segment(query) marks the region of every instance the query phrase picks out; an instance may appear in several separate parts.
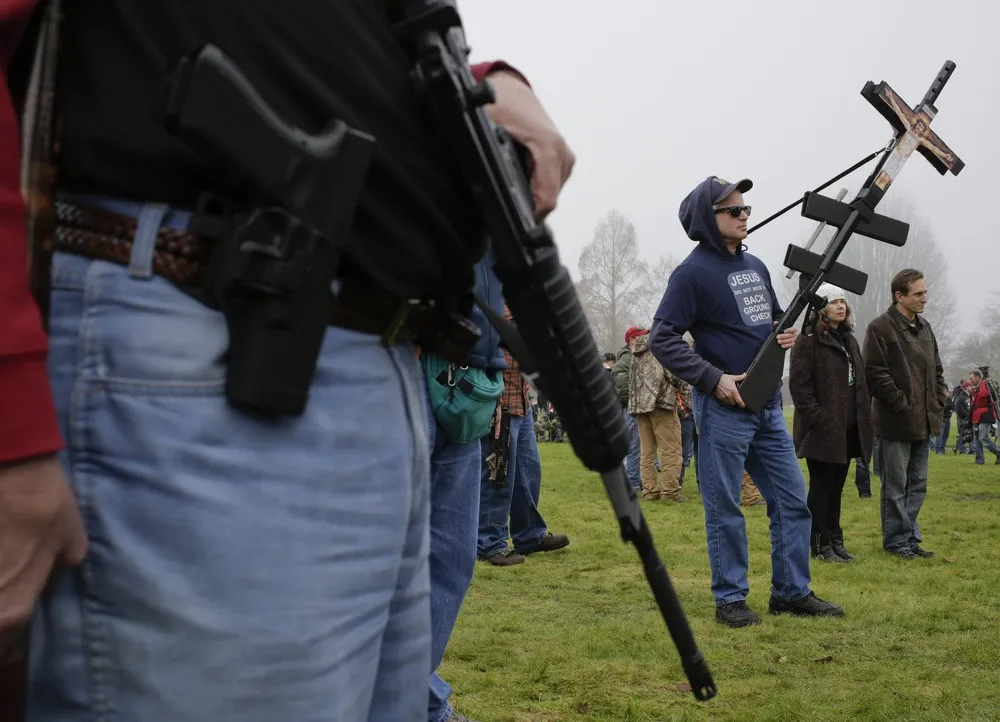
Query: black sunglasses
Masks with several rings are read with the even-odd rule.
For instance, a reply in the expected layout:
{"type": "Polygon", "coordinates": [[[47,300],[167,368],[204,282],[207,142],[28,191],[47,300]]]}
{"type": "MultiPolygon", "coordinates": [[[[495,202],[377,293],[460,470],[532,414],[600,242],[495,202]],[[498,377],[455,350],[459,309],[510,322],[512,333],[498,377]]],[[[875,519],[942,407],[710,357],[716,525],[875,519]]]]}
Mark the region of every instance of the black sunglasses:
{"type": "Polygon", "coordinates": [[[751,205],[744,205],[742,206],[730,206],[715,208],[714,213],[728,212],[731,217],[738,218],[744,211],[749,218],[751,211],[751,205]]]}

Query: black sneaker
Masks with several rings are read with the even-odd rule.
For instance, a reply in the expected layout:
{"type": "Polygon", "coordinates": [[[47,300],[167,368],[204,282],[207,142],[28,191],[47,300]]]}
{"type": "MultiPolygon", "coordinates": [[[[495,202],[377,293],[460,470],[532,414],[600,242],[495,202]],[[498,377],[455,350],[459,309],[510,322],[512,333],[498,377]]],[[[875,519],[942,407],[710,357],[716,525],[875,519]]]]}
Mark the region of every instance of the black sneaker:
{"type": "Polygon", "coordinates": [[[756,625],[761,621],[759,615],[749,608],[745,601],[736,601],[716,607],[716,618],[718,622],[725,624],[731,628],[739,628],[756,625]]]}
{"type": "Polygon", "coordinates": [[[891,550],[886,550],[888,554],[899,557],[904,560],[912,560],[918,557],[916,554],[910,547],[903,547],[903,548],[891,550]]]}
{"type": "Polygon", "coordinates": [[[925,550],[918,545],[913,545],[915,546],[910,547],[910,550],[915,556],[928,559],[935,557],[935,553],[930,551],[925,550]]]}
{"type": "Polygon", "coordinates": [[[509,549],[502,551],[483,559],[492,565],[499,566],[510,566],[523,563],[525,560],[523,556],[509,549]]]}
{"type": "Polygon", "coordinates": [[[819,598],[811,591],[805,596],[795,600],[789,601],[778,600],[772,595],[769,602],[769,613],[774,614],[780,614],[789,613],[795,616],[843,616],[843,609],[838,605],[819,598]]]}

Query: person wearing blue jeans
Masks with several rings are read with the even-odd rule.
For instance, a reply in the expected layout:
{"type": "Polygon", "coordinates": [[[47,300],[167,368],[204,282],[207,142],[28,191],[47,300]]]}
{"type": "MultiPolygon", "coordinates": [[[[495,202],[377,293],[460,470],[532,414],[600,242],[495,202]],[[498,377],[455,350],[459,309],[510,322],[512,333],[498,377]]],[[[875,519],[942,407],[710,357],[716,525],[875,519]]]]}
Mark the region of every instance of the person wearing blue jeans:
{"type": "MultiPolygon", "coordinates": [[[[430,452],[430,556],[431,667],[427,722],[468,722],[466,718],[454,710],[449,700],[453,689],[437,672],[472,579],[476,558],[480,487],[481,443],[479,438],[459,443],[447,438],[447,433],[436,420],[428,401],[428,421],[430,452]]],[[[483,333],[468,357],[468,366],[500,374],[506,366],[499,335],[478,303],[472,309],[471,319],[483,333]]],[[[501,284],[493,269],[494,256],[491,248],[482,261],[476,265],[476,294],[498,313],[504,312],[501,284]]],[[[437,382],[428,378],[426,384],[437,382]]]]}
{"type": "Polygon", "coordinates": [[[160,226],[184,227],[186,215],[147,205],[86,199],[94,206],[139,218],[128,266],[58,252],[53,259],[49,370],[61,427],[68,444],[61,458],[80,504],[91,545],[80,573],[60,576],[42,600],[33,626],[28,720],[79,720],[83,708],[129,720],[231,721],[238,705],[241,719],[360,720],[415,719],[425,713],[431,638],[428,565],[429,489],[428,444],[422,373],[412,345],[382,346],[378,337],[332,326],[326,333],[304,414],[276,421],[234,408],[225,397],[226,319],[152,272],[153,241],[160,226]]]}
{"type": "Polygon", "coordinates": [[[622,410],[623,417],[629,436],[629,448],[625,464],[627,479],[634,490],[641,490],[640,462],[641,458],[641,445],[637,418],[628,412],[630,370],[632,361],[632,351],[630,344],[633,338],[647,331],[643,326],[633,326],[626,330],[625,339],[625,344],[619,351],[612,366],[612,377],[622,410]]]}
{"type": "Polygon", "coordinates": [[[985,455],[984,450],[988,450],[995,455],[995,465],[1000,465],[1000,446],[992,440],[991,433],[994,428],[994,424],[990,422],[983,422],[976,425],[976,434],[974,442],[975,446],[975,464],[980,465],[985,464],[985,455]]]}
{"type": "Polygon", "coordinates": [[[638,422],[635,416],[629,413],[627,407],[623,411],[623,417],[629,436],[629,447],[628,454],[626,458],[626,476],[633,489],[642,490],[640,471],[641,451],[641,444],[638,427],[638,422]]]}
{"type": "MultiPolygon", "coordinates": [[[[266,19],[252,9],[207,5],[193,17],[175,4],[141,6],[66,4],[60,39],[60,143],[54,248],[48,282],[48,346],[34,349],[36,384],[46,395],[20,396],[24,403],[46,403],[52,446],[0,457],[0,641],[31,617],[26,721],[122,720],[208,722],[420,720],[426,713],[431,660],[429,454],[423,375],[413,343],[418,338],[462,340],[466,329],[448,321],[433,329],[415,322],[429,304],[464,312],[485,235],[435,128],[416,107],[409,69],[383,15],[359,4],[290,2],[266,19]],[[212,38],[250,77],[277,115],[300,127],[344,119],[380,148],[334,181],[344,207],[302,173],[284,174],[257,198],[240,165],[172,137],[160,112],[163,78],[194,38],[212,38]],[[206,193],[231,194],[240,215],[220,199],[208,204],[209,223],[194,228],[191,213],[206,193]],[[296,335],[294,322],[311,311],[310,330],[296,335]],[[269,362],[297,361],[267,373],[269,362]],[[73,548],[62,546],[72,524],[73,548]]],[[[498,71],[489,113],[506,114],[512,135],[537,142],[535,197],[546,211],[571,165],[564,144],[525,83],[498,71]]],[[[25,256],[24,221],[17,181],[18,124],[5,88],[0,93],[3,311],[30,300],[25,256]]],[[[16,428],[22,410],[4,407],[3,429],[16,428]]],[[[4,18],[5,49],[12,55],[16,41],[4,18]]],[[[259,147],[230,148],[254,156],[259,147]]],[[[5,332],[0,355],[11,352],[5,332]]]]}
{"type": "Polygon", "coordinates": [[[944,415],[942,423],[942,427],[938,435],[934,441],[934,452],[939,455],[946,454],[947,448],[947,443],[950,435],[951,421],[951,411],[946,407],[944,411],[944,415]]]}
{"type": "Polygon", "coordinates": [[[930,324],[923,316],[928,296],[927,285],[922,272],[916,269],[903,269],[896,274],[889,285],[892,303],[886,311],[871,321],[866,329],[863,355],[868,386],[871,393],[874,428],[880,442],[881,483],[880,508],[883,549],[888,553],[906,560],[934,557],[934,553],[922,548],[923,539],[917,520],[927,494],[929,455],[936,436],[942,425],[942,413],[949,394],[935,336],[930,324]]]}
{"type": "MultiPolygon", "coordinates": [[[[688,237],[699,244],[673,272],[653,321],[650,347],[661,364],[693,387],[694,415],[699,434],[698,473],[704,510],[712,589],[718,622],[734,628],[758,624],[761,618],[747,605],[749,563],[745,521],[740,508],[741,481],[746,469],[766,501],[770,522],[772,573],[769,612],[807,616],[842,616],[842,607],[818,598],[810,588],[810,546],[811,518],[806,499],[806,485],[781,408],[780,385],[760,413],[745,410],[737,384],[770,334],[774,321],[782,315],[765,265],[743,247],[750,208],[741,195],[753,186],[747,178],[735,183],[710,175],[681,202],[679,217],[688,237]],[[690,331],[693,346],[683,337],[690,331]]],[[[792,328],[778,336],[778,343],[785,349],[793,347],[798,329],[792,328]]]]}
{"type": "Polygon", "coordinates": [[[995,465],[1000,465],[1000,447],[991,439],[990,435],[996,420],[996,411],[988,384],[984,378],[982,370],[974,369],[968,377],[972,390],[972,400],[970,418],[974,430],[973,447],[975,455],[975,463],[979,465],[985,464],[985,458],[984,449],[991,452],[996,456],[995,465]]]}
{"type": "MultiPolygon", "coordinates": [[[[506,364],[504,372],[504,390],[501,398],[502,426],[509,425],[506,473],[491,480],[487,460],[491,439],[483,439],[477,553],[479,558],[497,566],[507,566],[523,563],[525,554],[552,551],[569,546],[567,535],[550,533],[538,508],[542,472],[527,385],[516,359],[504,348],[506,364]],[[508,548],[508,536],[513,542],[513,549],[508,548]]],[[[507,321],[514,321],[507,307],[503,310],[507,321]]]]}

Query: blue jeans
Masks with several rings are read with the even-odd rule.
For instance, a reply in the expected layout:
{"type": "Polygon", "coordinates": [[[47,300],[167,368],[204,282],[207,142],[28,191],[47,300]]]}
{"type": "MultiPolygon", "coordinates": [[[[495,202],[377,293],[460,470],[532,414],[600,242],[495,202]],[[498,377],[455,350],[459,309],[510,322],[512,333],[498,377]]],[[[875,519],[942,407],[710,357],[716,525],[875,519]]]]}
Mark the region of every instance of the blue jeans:
{"type": "Polygon", "coordinates": [[[437,674],[436,670],[442,659],[473,575],[476,558],[477,530],[479,509],[481,446],[478,440],[466,443],[453,443],[446,438],[434,418],[428,398],[427,405],[431,468],[430,535],[431,669],[427,719],[431,722],[446,721],[453,711],[448,701],[452,691],[450,685],[437,674]]]}
{"type": "Polygon", "coordinates": [[[992,423],[987,422],[976,425],[976,431],[974,444],[975,456],[975,463],[980,464],[985,464],[984,448],[992,452],[1000,459],[1000,449],[995,442],[991,440],[989,434],[992,428],[992,423]]]}
{"type": "Polygon", "coordinates": [[[934,440],[934,451],[938,454],[942,454],[946,453],[946,447],[948,438],[950,433],[951,421],[950,417],[943,419],[942,428],[938,436],[934,440]]]}
{"type": "Polygon", "coordinates": [[[907,547],[912,548],[922,541],[917,519],[927,493],[928,465],[931,440],[911,441],[893,440],[882,438],[880,444],[882,469],[880,506],[883,547],[888,551],[895,552],[907,547]]]}
{"type": "Polygon", "coordinates": [[[305,413],[298,418],[266,419],[230,407],[224,395],[227,330],[224,318],[149,272],[153,234],[159,221],[156,210],[143,214],[130,268],[60,253],[53,260],[49,367],[61,428],[68,445],[62,456],[91,544],[82,567],[62,575],[41,600],[32,628],[28,722],[79,722],[96,719],[153,722],[299,722],[415,720],[426,715],[431,643],[429,591],[429,462],[421,369],[411,345],[382,348],[377,337],[331,327],[326,334],[305,413]]]}
{"type": "Polygon", "coordinates": [[[481,461],[481,482],[477,555],[484,559],[506,550],[509,535],[516,551],[532,552],[546,536],[547,527],[538,509],[541,479],[541,467],[533,425],[533,417],[530,409],[525,416],[512,416],[510,422],[510,436],[506,480],[502,483],[490,482],[488,475],[488,465],[481,461]]]}
{"type": "Polygon", "coordinates": [[[808,508],[806,485],[781,408],[767,407],[757,414],[724,405],[712,395],[696,391],[693,395],[695,417],[699,432],[698,469],[705,516],[708,551],[712,578],[711,589],[718,606],[745,599],[749,593],[747,575],[749,562],[745,520],[740,508],[742,475],[745,467],[766,501],[770,525],[772,573],[771,595],[784,602],[798,599],[810,593],[810,547],[811,515],[808,508]]]}
{"type": "Polygon", "coordinates": [[[682,482],[686,474],[686,470],[694,461],[695,465],[695,478],[698,479],[696,454],[698,438],[697,426],[694,415],[692,414],[680,419],[682,436],[682,451],[683,457],[681,473],[682,482]]]}
{"type": "Polygon", "coordinates": [[[623,411],[623,418],[629,434],[629,449],[626,461],[626,472],[629,483],[633,488],[637,490],[641,489],[640,466],[641,447],[637,420],[626,408],[623,411]]]}
{"type": "Polygon", "coordinates": [[[860,496],[871,496],[871,470],[869,465],[862,456],[855,459],[855,483],[860,496]]]}

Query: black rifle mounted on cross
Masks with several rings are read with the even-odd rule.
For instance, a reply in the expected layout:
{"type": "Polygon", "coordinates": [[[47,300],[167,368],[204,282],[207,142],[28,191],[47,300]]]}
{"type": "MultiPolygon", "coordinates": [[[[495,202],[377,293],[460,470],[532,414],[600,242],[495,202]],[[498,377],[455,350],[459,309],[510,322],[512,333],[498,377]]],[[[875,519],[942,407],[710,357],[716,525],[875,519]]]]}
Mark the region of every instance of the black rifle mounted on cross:
{"type": "Polygon", "coordinates": [[[956,66],[948,60],[918,106],[912,110],[886,82],[867,82],[861,93],[893,126],[896,133],[885,149],[885,154],[851,203],[844,203],[821,195],[817,192],[807,192],[802,201],[802,216],[840,228],[821,255],[791,244],[786,252],[785,266],[801,273],[799,289],[772,333],[755,358],[739,388],[745,407],[753,411],[760,411],[772,396],[782,378],[785,352],[777,342],[777,335],[791,327],[802,312],[808,310],[805,322],[806,329],[814,321],[816,312],[826,305],[826,299],[817,296],[816,291],[825,281],[861,296],[866,290],[867,274],[836,262],[854,233],[897,246],[905,246],[909,228],[907,223],[874,213],[874,209],[884,196],[904,164],[915,151],[920,153],[943,175],[950,171],[956,176],[965,165],[929,127],[937,112],[934,104],[956,66]]]}

